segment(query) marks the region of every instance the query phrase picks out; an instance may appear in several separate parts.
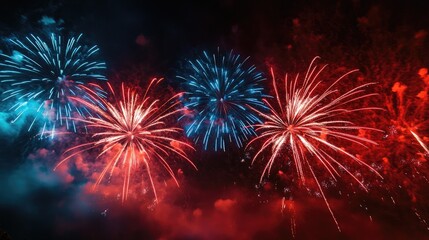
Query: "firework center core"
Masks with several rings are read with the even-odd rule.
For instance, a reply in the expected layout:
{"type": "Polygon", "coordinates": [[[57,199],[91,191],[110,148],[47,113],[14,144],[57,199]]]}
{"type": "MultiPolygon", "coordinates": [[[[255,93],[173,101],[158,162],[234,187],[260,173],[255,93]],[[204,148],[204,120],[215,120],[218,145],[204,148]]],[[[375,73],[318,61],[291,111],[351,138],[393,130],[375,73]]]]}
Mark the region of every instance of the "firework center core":
{"type": "Polygon", "coordinates": [[[133,140],[135,136],[134,133],[135,132],[129,131],[128,130],[127,135],[130,140],[133,140]]]}
{"type": "Polygon", "coordinates": [[[294,134],[296,130],[294,125],[292,124],[290,125],[288,125],[287,128],[288,131],[293,134],[293,132],[294,134]]]}

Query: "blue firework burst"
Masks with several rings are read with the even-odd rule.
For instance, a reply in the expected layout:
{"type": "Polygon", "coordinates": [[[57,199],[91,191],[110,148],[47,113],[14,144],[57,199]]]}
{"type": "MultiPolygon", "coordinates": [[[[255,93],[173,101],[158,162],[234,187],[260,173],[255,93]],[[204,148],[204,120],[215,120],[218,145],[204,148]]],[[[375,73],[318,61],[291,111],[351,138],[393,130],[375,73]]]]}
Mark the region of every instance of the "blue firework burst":
{"type": "Polygon", "coordinates": [[[261,84],[265,79],[261,72],[257,71],[255,66],[247,64],[248,58],[243,59],[231,51],[226,54],[221,54],[218,49],[217,53],[209,54],[204,51],[199,59],[187,61],[185,69],[181,75],[176,77],[182,81],[184,93],[183,98],[183,102],[186,112],[181,118],[185,123],[185,131],[188,137],[193,138],[195,143],[202,143],[205,150],[212,149],[216,151],[221,150],[225,150],[228,143],[234,143],[237,147],[242,147],[244,142],[251,136],[255,134],[252,125],[261,121],[254,109],[263,110],[267,108],[262,101],[263,93],[263,88],[261,84]]]}
{"type": "Polygon", "coordinates": [[[96,45],[88,46],[81,43],[82,33],[76,37],[66,38],[56,34],[45,37],[36,36],[32,34],[22,39],[9,39],[11,49],[10,54],[0,53],[0,80],[2,87],[6,89],[2,94],[2,101],[15,100],[15,102],[9,110],[17,112],[14,122],[24,114],[30,114],[34,116],[28,131],[40,120],[41,137],[48,133],[53,137],[57,126],[61,126],[76,131],[75,118],[91,115],[90,111],[69,99],[70,96],[77,96],[92,101],[96,101],[80,87],[85,84],[102,97],[105,93],[94,80],[105,80],[104,71],[106,67],[104,62],[98,59],[99,49],[96,45]]]}

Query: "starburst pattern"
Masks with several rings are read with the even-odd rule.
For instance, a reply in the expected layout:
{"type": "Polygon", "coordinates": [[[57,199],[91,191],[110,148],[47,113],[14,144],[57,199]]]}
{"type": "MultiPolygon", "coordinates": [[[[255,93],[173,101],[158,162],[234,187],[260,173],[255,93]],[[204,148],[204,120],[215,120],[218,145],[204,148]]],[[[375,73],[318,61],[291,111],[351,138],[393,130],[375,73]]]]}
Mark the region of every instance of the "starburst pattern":
{"type": "Polygon", "coordinates": [[[365,137],[354,134],[357,130],[381,131],[370,127],[358,126],[348,120],[343,120],[344,115],[354,112],[361,112],[371,110],[377,110],[381,108],[373,107],[347,108],[348,104],[377,95],[373,93],[365,93],[365,88],[375,83],[367,83],[356,87],[338,96],[334,96],[339,91],[334,89],[338,83],[356,70],[348,72],[340,77],[325,89],[320,88],[322,81],[317,79],[327,65],[320,68],[313,63],[319,58],[317,56],[311,63],[301,83],[299,74],[290,82],[287,74],[284,79],[284,97],[277,85],[273,69],[271,71],[276,101],[278,108],[268,101],[264,100],[270,109],[269,113],[258,111],[266,122],[256,125],[260,135],[251,141],[248,145],[262,140],[262,145],[254,157],[252,163],[266,150],[270,151],[270,155],[261,176],[261,182],[265,175],[269,175],[271,169],[276,159],[287,158],[283,153],[290,153],[292,157],[297,174],[301,182],[305,185],[307,172],[313,177],[335,222],[339,226],[326,198],[314,170],[315,166],[320,163],[336,181],[341,171],[345,172],[354,179],[367,191],[367,187],[335,156],[338,154],[343,155],[381,176],[374,168],[343,148],[334,144],[331,140],[336,139],[353,143],[365,147],[369,144],[378,144],[365,137]]]}
{"type": "Polygon", "coordinates": [[[187,61],[188,69],[182,75],[177,77],[183,81],[183,87],[186,92],[183,98],[184,105],[189,114],[186,114],[182,117],[188,120],[185,126],[187,136],[192,137],[196,143],[202,142],[204,149],[225,150],[227,144],[232,142],[239,147],[243,147],[243,142],[249,139],[249,137],[255,135],[252,125],[256,123],[261,123],[258,115],[252,109],[264,110],[267,107],[262,103],[263,91],[261,82],[265,80],[261,73],[256,70],[255,66],[248,66],[246,62],[248,58],[241,60],[240,55],[235,55],[232,50],[227,55],[222,55],[218,50],[217,54],[210,54],[203,52],[202,57],[193,61],[187,61]]]}
{"type": "Polygon", "coordinates": [[[22,40],[18,39],[10,39],[12,53],[9,55],[0,53],[0,82],[7,90],[3,92],[2,102],[11,99],[17,100],[9,109],[18,112],[14,121],[27,112],[35,116],[29,127],[31,129],[38,119],[42,120],[41,136],[48,132],[53,138],[56,128],[61,125],[76,132],[75,118],[78,116],[82,117],[91,115],[87,108],[70,100],[71,96],[83,98],[96,104],[95,99],[88,96],[80,85],[85,84],[100,96],[105,97],[105,93],[100,86],[90,81],[95,80],[107,80],[103,74],[106,67],[104,62],[98,60],[99,49],[96,45],[88,46],[80,43],[82,34],[76,37],[66,38],[56,34],[52,34],[46,39],[42,36],[31,35],[22,40]]]}
{"type": "Polygon", "coordinates": [[[163,79],[153,79],[150,83],[141,100],[135,91],[122,85],[122,91],[119,101],[112,87],[108,84],[110,89],[116,100],[111,103],[102,98],[99,99],[107,109],[107,111],[97,105],[79,98],[74,98],[74,100],[82,104],[98,114],[101,118],[95,117],[90,117],[85,120],[80,120],[87,124],[88,128],[93,129],[92,141],[68,149],[65,153],[65,157],[57,166],[63,163],[69,159],[81,153],[95,148],[100,150],[97,159],[108,154],[115,156],[108,160],[97,180],[94,187],[98,186],[109,171],[111,177],[115,167],[120,167],[123,173],[124,178],[122,194],[122,202],[127,199],[130,182],[133,172],[137,171],[142,164],[148,174],[155,198],[157,201],[157,194],[151,171],[151,167],[157,161],[165,168],[178,186],[178,182],[173,171],[168,162],[173,157],[172,154],[176,154],[184,159],[196,168],[183,149],[183,147],[193,149],[193,147],[185,142],[176,139],[172,136],[177,136],[181,129],[167,126],[165,120],[169,117],[181,111],[181,109],[177,108],[180,103],[177,99],[182,93],[177,94],[160,105],[160,100],[152,98],[148,94],[152,87],[158,84],[163,79]]]}

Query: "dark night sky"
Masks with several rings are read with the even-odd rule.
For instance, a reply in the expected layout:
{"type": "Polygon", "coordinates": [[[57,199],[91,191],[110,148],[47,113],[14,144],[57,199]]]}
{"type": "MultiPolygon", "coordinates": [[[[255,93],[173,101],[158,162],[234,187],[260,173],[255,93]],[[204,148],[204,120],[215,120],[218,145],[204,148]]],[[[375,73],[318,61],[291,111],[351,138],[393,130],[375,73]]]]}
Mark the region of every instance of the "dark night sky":
{"type": "MultiPolygon", "coordinates": [[[[99,46],[108,68],[107,74],[115,86],[118,76],[138,75],[137,83],[144,83],[148,77],[159,76],[166,77],[169,85],[177,86],[174,77],[183,60],[193,57],[202,50],[233,49],[251,60],[262,72],[270,66],[293,72],[305,69],[309,61],[317,55],[335,68],[360,68],[366,78],[382,83],[376,90],[387,95],[396,78],[410,86],[409,91],[418,91],[420,84],[415,84],[418,68],[429,67],[429,3],[406,1],[309,1],[236,1],[232,0],[187,2],[183,1],[94,1],[86,0],[34,1],[9,0],[1,2],[0,15],[0,39],[48,30],[39,21],[44,15],[53,18],[65,34],[84,33],[88,42],[99,46]],[[410,80],[404,80],[403,76],[411,76],[410,80]],[[139,36],[146,41],[138,43],[139,36]]],[[[9,234],[12,239],[290,239],[290,216],[280,214],[280,201],[284,194],[282,188],[292,182],[280,183],[279,177],[272,177],[268,187],[257,187],[262,165],[250,166],[249,161],[240,162],[245,153],[240,149],[231,148],[225,153],[217,153],[198,151],[193,156],[200,170],[195,173],[190,167],[179,165],[185,174],[180,179],[182,188],[176,188],[168,179],[162,192],[164,201],[153,208],[150,193],[122,205],[120,199],[85,193],[86,179],[80,172],[77,163],[68,170],[53,173],[52,168],[64,149],[74,143],[75,138],[65,138],[66,142],[39,141],[25,130],[25,120],[14,125],[10,124],[11,114],[4,103],[0,102],[0,230],[9,234]],[[66,180],[69,175],[74,176],[72,181],[66,180]]],[[[411,201],[406,192],[392,193],[399,199],[397,204],[379,200],[376,186],[370,193],[346,186],[344,192],[358,192],[349,198],[337,197],[337,190],[348,183],[340,183],[331,193],[329,199],[344,231],[339,233],[322,199],[301,189],[295,193],[297,218],[296,239],[429,239],[429,232],[411,209],[418,209],[423,218],[429,218],[429,183],[411,180],[408,186],[417,193],[417,201],[411,201]],[[359,207],[364,202],[371,210],[359,207]]],[[[402,168],[385,181],[387,185],[404,184],[402,168]]],[[[381,160],[380,149],[402,149],[386,141],[379,149],[367,154],[381,160]]],[[[389,129],[382,117],[378,119],[367,117],[361,121],[371,121],[383,130],[389,129]]],[[[405,149],[401,154],[401,159],[414,154],[414,149],[405,149]]],[[[429,175],[427,167],[420,172],[429,175]]],[[[429,136],[428,127],[423,134],[429,136]]]]}

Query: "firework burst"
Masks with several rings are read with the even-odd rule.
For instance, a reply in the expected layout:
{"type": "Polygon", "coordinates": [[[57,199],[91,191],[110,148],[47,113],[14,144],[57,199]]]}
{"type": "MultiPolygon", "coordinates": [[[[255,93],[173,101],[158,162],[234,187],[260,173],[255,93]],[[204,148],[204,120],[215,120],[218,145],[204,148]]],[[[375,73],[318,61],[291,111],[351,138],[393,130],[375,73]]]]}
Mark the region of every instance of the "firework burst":
{"type": "Polygon", "coordinates": [[[94,98],[89,97],[82,89],[81,85],[86,84],[90,87],[100,96],[105,96],[105,92],[96,83],[90,83],[91,80],[107,80],[102,73],[105,69],[105,63],[98,60],[99,47],[95,46],[87,46],[80,43],[82,34],[77,37],[64,38],[60,35],[53,34],[46,40],[42,37],[31,35],[22,40],[14,39],[9,40],[13,50],[11,55],[0,54],[0,81],[7,90],[3,92],[2,102],[12,98],[18,101],[9,109],[18,112],[14,122],[27,111],[35,111],[35,116],[28,129],[29,131],[39,118],[45,120],[41,129],[41,136],[49,132],[53,138],[55,131],[55,127],[64,126],[68,129],[76,130],[74,118],[78,116],[87,116],[91,115],[87,108],[79,105],[70,100],[70,96],[76,96],[94,102],[94,98]],[[29,103],[35,101],[36,105],[29,103]]]}
{"type": "Polygon", "coordinates": [[[341,171],[345,172],[354,179],[367,191],[367,187],[340,161],[335,157],[336,153],[344,155],[381,176],[375,169],[357,157],[331,141],[333,139],[354,143],[365,147],[369,144],[377,144],[374,141],[354,134],[355,131],[360,130],[380,131],[381,130],[356,125],[352,122],[341,118],[345,114],[380,109],[375,107],[364,107],[348,109],[347,104],[376,95],[375,93],[365,93],[364,88],[375,83],[364,84],[354,88],[334,98],[334,94],[338,92],[334,88],[338,82],[357,70],[351,71],[343,75],[319,93],[321,81],[317,79],[326,66],[319,68],[313,64],[318,58],[317,56],[311,63],[301,84],[299,80],[299,73],[292,82],[285,75],[284,84],[284,96],[280,94],[275,78],[273,68],[271,71],[276,100],[278,108],[273,107],[268,101],[264,100],[270,109],[270,113],[258,112],[266,122],[256,125],[259,136],[249,142],[248,146],[254,142],[262,140],[262,146],[254,157],[252,163],[266,150],[269,150],[271,155],[268,160],[262,173],[260,181],[262,182],[264,176],[269,174],[275,160],[282,157],[287,158],[283,153],[291,153],[297,174],[302,184],[306,183],[306,176],[308,172],[314,179],[329,210],[339,230],[340,229],[337,221],[324,194],[314,170],[315,165],[321,164],[335,180],[339,177],[341,171]]]}
{"type": "MultiPolygon", "coordinates": [[[[79,98],[72,98],[76,101],[82,104],[98,114],[101,118],[91,117],[82,121],[87,124],[88,128],[94,129],[92,136],[93,141],[76,146],[69,149],[65,152],[65,157],[57,166],[63,163],[69,159],[81,153],[95,148],[100,149],[97,159],[109,153],[115,156],[108,160],[106,164],[94,186],[94,188],[99,184],[109,171],[112,177],[113,170],[117,167],[121,167],[124,177],[122,196],[122,202],[127,199],[131,175],[142,163],[148,174],[155,198],[157,201],[157,196],[155,187],[151,172],[151,168],[156,160],[165,168],[177,184],[179,183],[175,177],[174,173],[168,162],[171,153],[177,154],[188,162],[195,168],[197,168],[188,157],[186,153],[182,148],[185,147],[193,149],[190,145],[171,136],[179,133],[181,129],[166,126],[165,120],[169,117],[181,111],[181,109],[177,108],[180,103],[177,99],[180,94],[177,94],[163,104],[159,104],[160,100],[149,97],[148,94],[152,87],[158,84],[163,79],[153,79],[150,83],[141,100],[137,93],[129,88],[125,88],[123,84],[120,99],[112,103],[102,98],[99,99],[107,109],[107,111],[98,105],[79,98]]],[[[115,99],[118,99],[109,83],[108,85],[115,99]]]]}
{"type": "Polygon", "coordinates": [[[231,51],[225,55],[221,55],[218,50],[217,54],[211,55],[204,51],[202,57],[194,61],[187,61],[188,71],[181,76],[176,76],[183,81],[183,85],[186,92],[183,98],[185,108],[189,114],[183,116],[189,120],[185,127],[187,136],[193,138],[195,143],[202,142],[204,149],[225,150],[227,143],[234,142],[236,146],[242,147],[244,141],[248,140],[249,136],[255,135],[254,129],[250,126],[256,123],[262,123],[256,113],[252,108],[260,110],[267,109],[262,100],[263,95],[260,83],[266,79],[258,72],[254,66],[247,66],[246,62],[248,58],[241,60],[240,56],[235,54],[231,51]]]}

